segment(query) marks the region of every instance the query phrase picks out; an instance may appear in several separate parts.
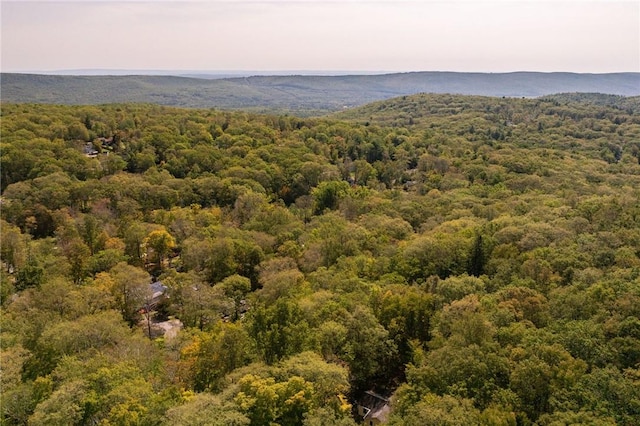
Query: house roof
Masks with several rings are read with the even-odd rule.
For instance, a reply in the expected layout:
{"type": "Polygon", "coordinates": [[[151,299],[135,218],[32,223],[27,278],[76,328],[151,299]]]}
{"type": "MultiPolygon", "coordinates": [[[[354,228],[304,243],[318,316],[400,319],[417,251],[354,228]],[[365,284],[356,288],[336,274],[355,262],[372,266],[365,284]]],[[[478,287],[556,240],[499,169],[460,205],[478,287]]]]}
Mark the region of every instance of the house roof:
{"type": "Polygon", "coordinates": [[[163,285],[161,281],[157,281],[150,284],[150,287],[153,295],[152,296],[154,299],[163,295],[167,289],[168,288],[164,285],[163,285]]]}
{"type": "Polygon", "coordinates": [[[376,419],[383,423],[387,421],[391,408],[390,409],[389,399],[382,396],[371,391],[366,391],[364,396],[361,399],[359,404],[366,410],[363,420],[373,419],[376,419]]]}

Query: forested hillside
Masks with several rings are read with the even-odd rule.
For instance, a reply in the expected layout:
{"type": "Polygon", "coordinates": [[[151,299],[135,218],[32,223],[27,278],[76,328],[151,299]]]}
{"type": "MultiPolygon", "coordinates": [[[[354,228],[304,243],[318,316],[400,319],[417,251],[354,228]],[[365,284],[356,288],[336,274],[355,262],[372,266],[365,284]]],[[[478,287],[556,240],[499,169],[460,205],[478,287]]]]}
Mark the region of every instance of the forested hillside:
{"type": "Polygon", "coordinates": [[[1,423],[8,425],[352,425],[361,422],[356,409],[368,390],[390,398],[389,425],[636,425],[640,423],[640,99],[598,95],[560,95],[534,99],[509,99],[444,95],[413,95],[369,105],[324,119],[131,104],[84,106],[2,103],[1,160],[1,423]]]}
{"type": "Polygon", "coordinates": [[[564,92],[597,93],[631,96],[640,96],[640,73],[581,74],[571,73],[547,73],[525,72],[503,73],[412,72],[374,75],[342,75],[330,76],[308,75],[283,75],[209,79],[190,77],[141,75],[115,76],[76,76],[19,74],[3,73],[0,77],[2,99],[6,102],[29,103],[76,104],[85,105],[130,102],[151,103],[170,106],[251,110],[255,112],[284,113],[312,116],[400,96],[421,93],[453,93],[471,95],[522,97],[534,97],[564,92]]]}

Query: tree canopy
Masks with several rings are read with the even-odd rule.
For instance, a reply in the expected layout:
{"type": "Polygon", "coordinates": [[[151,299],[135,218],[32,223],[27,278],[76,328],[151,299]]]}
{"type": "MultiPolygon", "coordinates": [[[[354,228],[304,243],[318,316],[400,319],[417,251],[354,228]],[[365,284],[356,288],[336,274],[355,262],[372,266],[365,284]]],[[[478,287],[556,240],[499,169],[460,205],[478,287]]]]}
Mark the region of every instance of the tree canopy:
{"type": "Polygon", "coordinates": [[[390,397],[390,424],[573,424],[638,424],[640,413],[640,99],[596,95],[559,95],[528,100],[424,94],[399,98],[320,118],[310,118],[132,104],[77,106],[2,104],[0,256],[2,424],[280,425],[353,424],[360,399],[368,390],[390,397]],[[170,333],[163,328],[180,320],[183,329],[170,333]]]}

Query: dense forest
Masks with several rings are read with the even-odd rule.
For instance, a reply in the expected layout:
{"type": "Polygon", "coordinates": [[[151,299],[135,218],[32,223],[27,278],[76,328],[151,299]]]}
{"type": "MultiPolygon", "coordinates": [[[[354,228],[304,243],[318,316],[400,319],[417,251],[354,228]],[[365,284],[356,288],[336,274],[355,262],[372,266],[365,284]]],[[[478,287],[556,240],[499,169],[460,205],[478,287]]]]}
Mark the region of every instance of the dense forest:
{"type": "Polygon", "coordinates": [[[356,407],[369,390],[390,400],[389,425],[636,425],[640,423],[640,98],[599,95],[555,95],[531,100],[421,94],[375,103],[327,117],[308,118],[138,104],[71,106],[2,103],[1,116],[1,390],[1,425],[353,425],[363,422],[356,407]]]}

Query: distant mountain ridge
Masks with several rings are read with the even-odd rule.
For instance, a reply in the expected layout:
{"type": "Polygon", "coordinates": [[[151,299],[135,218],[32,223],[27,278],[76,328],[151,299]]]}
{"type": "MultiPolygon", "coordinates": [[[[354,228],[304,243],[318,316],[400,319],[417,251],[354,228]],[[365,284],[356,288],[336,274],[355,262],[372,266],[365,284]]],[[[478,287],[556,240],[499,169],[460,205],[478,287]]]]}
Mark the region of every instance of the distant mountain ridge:
{"type": "Polygon", "coordinates": [[[507,73],[410,72],[372,75],[336,75],[330,76],[308,75],[284,75],[220,78],[216,79],[169,76],[132,75],[128,76],[78,76],[4,73],[0,75],[1,98],[4,102],[70,104],[98,104],[135,102],[177,106],[288,112],[306,114],[318,114],[366,104],[370,102],[419,93],[444,93],[501,97],[536,97],[560,93],[598,93],[627,96],[640,95],[640,73],[620,73],[596,74],[520,72],[507,73]]]}

